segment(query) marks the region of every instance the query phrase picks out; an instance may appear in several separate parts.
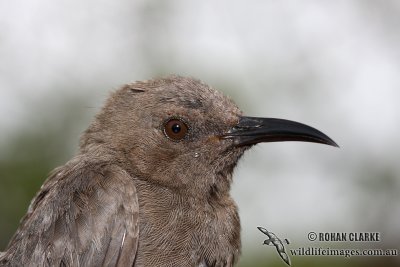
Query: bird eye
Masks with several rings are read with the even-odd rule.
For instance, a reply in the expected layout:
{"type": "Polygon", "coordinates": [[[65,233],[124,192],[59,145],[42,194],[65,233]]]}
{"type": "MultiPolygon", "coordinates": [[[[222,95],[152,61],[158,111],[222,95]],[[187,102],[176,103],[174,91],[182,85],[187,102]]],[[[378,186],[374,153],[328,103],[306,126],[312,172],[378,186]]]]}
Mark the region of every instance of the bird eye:
{"type": "Polygon", "coordinates": [[[181,140],[185,138],[188,132],[188,127],[185,122],[184,122],[180,119],[174,118],[167,120],[164,124],[164,134],[169,138],[173,140],[177,141],[181,140]]]}

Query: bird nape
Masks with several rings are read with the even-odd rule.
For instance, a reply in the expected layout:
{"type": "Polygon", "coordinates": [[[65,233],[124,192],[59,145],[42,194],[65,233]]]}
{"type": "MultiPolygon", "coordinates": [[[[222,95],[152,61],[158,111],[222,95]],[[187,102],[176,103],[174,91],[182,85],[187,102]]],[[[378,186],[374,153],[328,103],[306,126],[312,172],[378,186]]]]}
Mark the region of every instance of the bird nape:
{"type": "Polygon", "coordinates": [[[335,142],[323,133],[311,127],[292,121],[270,118],[245,117],[232,101],[209,86],[195,79],[176,76],[128,84],[112,93],[102,109],[82,136],[79,153],[63,166],[56,168],[44,183],[33,200],[17,231],[0,257],[0,266],[220,266],[231,266],[236,263],[240,254],[240,223],[236,205],[229,193],[234,168],[244,151],[259,142],[292,141],[313,142],[337,146],[335,142]]]}

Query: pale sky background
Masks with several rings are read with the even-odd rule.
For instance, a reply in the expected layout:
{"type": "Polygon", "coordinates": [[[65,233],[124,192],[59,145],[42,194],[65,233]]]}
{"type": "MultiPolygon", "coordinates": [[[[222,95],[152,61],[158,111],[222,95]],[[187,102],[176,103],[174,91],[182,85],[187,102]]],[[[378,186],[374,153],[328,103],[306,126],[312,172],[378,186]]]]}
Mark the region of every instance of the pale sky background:
{"type": "MultiPolygon", "coordinates": [[[[296,120],[313,126],[329,135],[340,145],[340,149],[308,143],[276,143],[259,145],[247,153],[236,170],[232,193],[240,209],[244,257],[265,250],[260,245],[264,238],[255,227],[262,226],[297,243],[307,242],[306,236],[309,231],[358,231],[381,232],[384,237],[382,247],[389,248],[400,244],[400,168],[399,163],[400,107],[400,1],[358,1],[350,0],[328,1],[227,1],[126,1],[28,0],[0,1],[0,148],[5,147],[15,134],[30,128],[41,127],[43,118],[57,117],[73,108],[79,115],[74,129],[68,131],[66,142],[70,142],[71,151],[62,151],[67,159],[76,152],[79,136],[103,102],[109,91],[127,82],[175,73],[196,77],[231,96],[247,115],[276,117],[296,120]],[[79,103],[68,108],[63,106],[68,99],[79,103]]],[[[0,158],[8,157],[0,149],[0,158]]]]}

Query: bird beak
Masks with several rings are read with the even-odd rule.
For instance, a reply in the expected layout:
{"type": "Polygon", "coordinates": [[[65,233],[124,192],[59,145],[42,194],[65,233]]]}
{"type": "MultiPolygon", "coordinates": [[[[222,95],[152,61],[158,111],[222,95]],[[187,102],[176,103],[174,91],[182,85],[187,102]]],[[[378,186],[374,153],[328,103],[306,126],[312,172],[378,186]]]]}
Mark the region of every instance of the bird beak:
{"type": "Polygon", "coordinates": [[[339,147],[333,140],[323,133],[314,128],[298,122],[283,119],[269,118],[246,117],[242,116],[239,120],[238,124],[221,137],[227,139],[233,139],[235,146],[247,146],[256,144],[262,142],[298,141],[319,143],[339,147]]]}

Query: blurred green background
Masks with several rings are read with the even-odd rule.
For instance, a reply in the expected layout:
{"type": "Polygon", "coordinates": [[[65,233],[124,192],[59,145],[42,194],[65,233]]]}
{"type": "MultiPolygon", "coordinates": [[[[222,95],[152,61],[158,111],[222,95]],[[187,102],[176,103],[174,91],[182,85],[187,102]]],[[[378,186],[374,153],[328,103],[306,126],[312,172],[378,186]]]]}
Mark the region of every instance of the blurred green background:
{"type": "MultiPolygon", "coordinates": [[[[243,251],[239,266],[285,266],[273,248],[260,245],[266,237],[255,228],[261,226],[292,242],[287,248],[306,246],[327,247],[400,249],[400,154],[399,149],[400,123],[400,2],[395,0],[381,1],[364,0],[316,1],[207,1],[86,1],[68,0],[0,1],[0,251],[5,248],[36,191],[52,169],[63,164],[76,153],[80,136],[111,90],[125,83],[174,73],[198,78],[229,95],[247,115],[288,118],[312,125],[331,136],[342,147],[338,149],[310,144],[296,143],[262,144],[247,152],[236,170],[232,193],[239,207],[242,224],[243,251]],[[329,243],[309,242],[306,235],[310,232],[381,232],[382,241],[377,243],[329,243]]],[[[292,266],[400,266],[399,257],[309,257],[291,256],[292,266]]]]}

